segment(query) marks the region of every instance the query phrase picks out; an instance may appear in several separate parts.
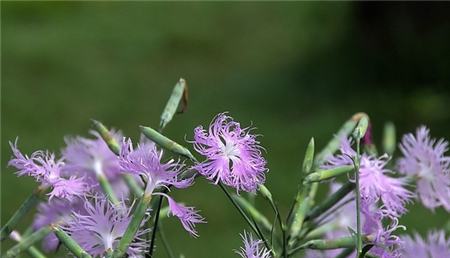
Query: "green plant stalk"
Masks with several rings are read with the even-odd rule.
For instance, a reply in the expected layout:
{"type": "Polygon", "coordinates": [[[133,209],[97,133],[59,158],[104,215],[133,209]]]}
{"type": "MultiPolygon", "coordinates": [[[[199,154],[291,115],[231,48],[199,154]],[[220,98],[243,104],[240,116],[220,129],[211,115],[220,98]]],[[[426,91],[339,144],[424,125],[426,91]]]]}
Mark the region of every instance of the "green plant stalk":
{"type": "Polygon", "coordinates": [[[174,115],[177,111],[177,109],[181,100],[182,100],[183,96],[186,96],[187,90],[187,86],[186,81],[182,78],[181,77],[174,87],[171,95],[161,115],[160,122],[160,129],[164,129],[167,124],[171,121],[174,115]]]}
{"type": "MultiPolygon", "coordinates": [[[[158,198],[156,202],[155,202],[157,207],[156,210],[156,214],[154,220],[153,227],[150,238],[151,239],[150,242],[149,251],[147,255],[146,253],[146,257],[152,257],[155,243],[156,241],[156,233],[158,230],[158,226],[161,210],[163,200],[162,196],[158,196],[157,198],[158,198]]],[[[165,189],[164,192],[165,194],[167,191],[167,189],[165,189]]],[[[153,206],[152,209],[153,210],[154,210],[153,206]]]]}
{"type": "Polygon", "coordinates": [[[33,208],[34,208],[39,201],[39,199],[40,195],[47,189],[44,187],[40,186],[35,189],[31,195],[29,195],[13,215],[1,229],[0,236],[0,238],[2,241],[7,238],[10,233],[14,230],[21,219],[33,208]]]}
{"type": "Polygon", "coordinates": [[[287,242],[286,244],[287,239],[286,234],[286,227],[282,220],[280,212],[276,204],[272,201],[270,202],[273,209],[276,214],[276,217],[278,221],[280,229],[282,232],[282,242],[283,250],[282,254],[284,258],[286,258],[288,257],[287,246],[287,242]]]}
{"type": "Polygon", "coordinates": [[[138,230],[141,225],[145,215],[147,209],[150,204],[152,196],[151,193],[145,192],[144,191],[144,195],[139,200],[135,209],[131,220],[123,236],[119,242],[117,247],[114,252],[113,257],[118,258],[122,258],[126,253],[129,246],[133,240],[138,230]]]}
{"type": "MultiPolygon", "coordinates": [[[[93,126],[96,131],[98,132],[109,148],[112,152],[118,156],[120,155],[120,146],[113,136],[107,128],[107,127],[100,122],[96,120],[92,119],[93,126]]],[[[124,180],[132,192],[135,197],[138,198],[142,196],[143,192],[143,190],[139,186],[131,175],[128,175],[124,174],[123,177],[124,180]]]]}
{"type": "Polygon", "coordinates": [[[52,231],[51,226],[46,226],[36,231],[28,236],[22,238],[22,241],[14,246],[6,252],[5,257],[6,258],[10,258],[18,256],[20,253],[28,249],[37,242],[44,238],[46,236],[52,231]]]}
{"type": "Polygon", "coordinates": [[[357,256],[355,257],[358,257],[362,250],[361,228],[361,221],[360,214],[361,206],[360,185],[359,169],[360,167],[360,140],[358,137],[356,140],[356,144],[357,152],[356,150],[355,171],[355,179],[356,211],[357,233],[356,244],[357,256]]]}
{"type": "MultiPolygon", "coordinates": [[[[300,182],[302,182],[306,174],[308,174],[312,169],[313,163],[314,165],[314,155],[315,145],[314,138],[311,138],[306,149],[305,154],[303,161],[301,174],[300,177],[300,182]]],[[[295,212],[299,209],[299,205],[301,201],[305,198],[307,189],[300,183],[297,191],[296,196],[286,219],[286,223],[288,224],[288,228],[291,229],[294,217],[293,217],[295,212]]]]}
{"type": "Polygon", "coordinates": [[[117,207],[121,206],[120,205],[120,202],[118,198],[116,196],[113,190],[111,185],[105,175],[102,171],[97,171],[97,179],[100,185],[106,196],[111,202],[113,204],[117,207]]]}
{"type": "Polygon", "coordinates": [[[261,213],[251,204],[244,198],[235,194],[232,194],[232,198],[252,217],[253,217],[255,221],[263,227],[266,232],[270,232],[272,228],[272,225],[265,216],[261,213]]]}
{"type": "Polygon", "coordinates": [[[316,206],[310,211],[308,213],[305,219],[306,221],[311,220],[315,218],[329,210],[331,208],[348,194],[355,189],[355,183],[350,182],[346,182],[341,188],[326,199],[320,204],[316,206]]]}
{"type": "Polygon", "coordinates": [[[51,229],[64,246],[74,255],[79,258],[92,258],[92,256],[87,253],[80,245],[65,232],[58,227],[60,226],[54,225],[50,225],[51,229]]]}
{"type": "Polygon", "coordinates": [[[303,184],[308,184],[314,182],[319,182],[331,179],[340,175],[348,173],[354,170],[354,166],[343,166],[334,168],[331,169],[321,170],[308,174],[305,178],[303,182],[303,184]]]}
{"type": "Polygon", "coordinates": [[[303,240],[301,241],[305,241],[313,239],[317,239],[321,237],[328,232],[339,228],[339,225],[336,223],[331,222],[319,226],[306,233],[305,237],[301,239],[303,240]]]}
{"type": "Polygon", "coordinates": [[[135,198],[141,198],[144,192],[141,187],[140,187],[136,181],[131,175],[125,174],[122,176],[125,182],[131,191],[135,198]]]}
{"type": "Polygon", "coordinates": [[[347,258],[354,250],[354,248],[347,248],[345,249],[334,258],[347,258]]]}
{"type": "MultiPolygon", "coordinates": [[[[34,246],[32,245],[25,251],[33,258],[45,258],[47,257],[34,246]]],[[[19,232],[15,231],[14,231],[10,233],[10,238],[19,243],[22,241],[22,237],[19,232]]]]}
{"type": "MultiPolygon", "coordinates": [[[[289,253],[291,255],[295,253],[300,250],[306,249],[321,250],[326,250],[344,248],[354,248],[355,242],[353,237],[341,237],[343,238],[327,239],[320,239],[310,240],[303,244],[291,250],[289,253]]],[[[368,236],[364,235],[366,236],[362,236],[362,238],[365,242],[369,242],[373,240],[372,236],[368,236]]]]}
{"type": "Polygon", "coordinates": [[[196,160],[195,158],[188,149],[179,144],[163,135],[157,131],[150,127],[140,126],[141,131],[147,138],[151,140],[157,144],[161,147],[174,153],[188,158],[195,161],[196,160]]]}
{"type": "Polygon", "coordinates": [[[273,251],[272,248],[270,248],[267,241],[264,236],[261,232],[257,227],[242,209],[239,205],[239,204],[235,202],[235,201],[230,194],[226,189],[224,185],[220,182],[218,184],[227,197],[233,205],[242,216],[254,232],[255,234],[259,236],[259,237],[263,242],[266,248],[273,251]]]}

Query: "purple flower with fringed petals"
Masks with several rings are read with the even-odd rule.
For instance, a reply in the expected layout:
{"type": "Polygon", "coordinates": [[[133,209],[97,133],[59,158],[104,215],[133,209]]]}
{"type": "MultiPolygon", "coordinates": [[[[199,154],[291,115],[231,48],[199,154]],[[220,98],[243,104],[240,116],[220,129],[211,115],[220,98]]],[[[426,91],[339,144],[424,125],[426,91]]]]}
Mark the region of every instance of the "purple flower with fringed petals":
{"type": "Polygon", "coordinates": [[[199,223],[206,223],[205,219],[197,213],[199,212],[192,207],[187,207],[175,202],[172,198],[164,194],[160,194],[167,198],[169,206],[169,214],[173,214],[171,215],[178,217],[182,225],[187,232],[191,235],[198,238],[198,234],[195,228],[195,225],[199,223]]]}
{"type": "MultiPolygon", "coordinates": [[[[97,132],[91,130],[91,134],[96,138],[92,139],[82,137],[66,138],[65,141],[67,146],[62,150],[62,153],[66,163],[63,170],[64,173],[70,175],[77,175],[81,177],[84,177],[91,187],[98,186],[97,175],[104,175],[111,182],[116,181],[121,173],[121,171],[117,157],[109,148],[105,142],[97,132]]],[[[117,132],[113,132],[113,136],[119,143],[123,136],[117,132]]]]}
{"type": "MultiPolygon", "coordinates": [[[[369,202],[376,202],[381,199],[384,210],[388,216],[398,217],[407,211],[405,205],[410,202],[414,196],[410,191],[405,188],[407,184],[406,178],[395,178],[388,175],[394,172],[386,168],[388,160],[387,154],[377,158],[363,153],[360,160],[360,189],[361,197],[369,202]]],[[[356,152],[352,149],[350,140],[342,137],[340,150],[340,154],[328,158],[326,163],[321,167],[327,169],[347,165],[353,165],[352,158],[356,157],[356,152]]]]}
{"type": "MultiPolygon", "coordinates": [[[[44,203],[40,203],[37,207],[37,211],[32,225],[34,230],[37,230],[45,226],[49,225],[53,223],[57,223],[63,225],[69,221],[72,217],[70,216],[73,211],[81,212],[83,208],[79,199],[74,202],[69,202],[65,200],[61,199],[55,199],[50,202],[44,203]]],[[[59,244],[59,240],[54,233],[51,233],[43,239],[42,244],[44,251],[49,252],[55,251],[59,244]]]]}
{"type": "Polygon", "coordinates": [[[400,158],[397,165],[400,172],[408,176],[417,177],[417,184],[416,191],[419,198],[424,206],[432,210],[441,206],[450,212],[450,157],[444,155],[448,148],[448,142],[443,139],[436,140],[431,138],[429,129],[424,126],[417,128],[416,135],[410,134],[405,134],[399,147],[404,157],[400,158]]]}
{"type": "Polygon", "coordinates": [[[215,117],[207,131],[201,126],[194,129],[194,149],[199,153],[207,158],[204,162],[198,163],[194,167],[199,173],[215,183],[222,182],[226,185],[233,187],[238,191],[254,192],[258,186],[264,183],[265,179],[265,174],[268,170],[266,167],[266,161],[262,155],[262,148],[257,140],[255,135],[250,134],[250,128],[241,129],[240,124],[224,113],[221,113],[215,117]]]}
{"type": "Polygon", "coordinates": [[[131,139],[126,139],[124,138],[122,143],[120,155],[119,159],[119,163],[123,171],[137,175],[143,176],[147,181],[146,190],[144,191],[151,193],[155,189],[159,187],[167,187],[172,185],[178,188],[185,188],[190,186],[193,182],[193,178],[181,179],[181,175],[183,172],[184,165],[177,162],[172,159],[165,163],[161,161],[163,153],[163,150],[158,150],[155,144],[149,141],[142,141],[134,150],[131,139]]]}
{"type": "MultiPolygon", "coordinates": [[[[114,250],[125,232],[131,220],[131,208],[127,208],[124,204],[119,209],[108,201],[106,197],[102,196],[96,196],[90,201],[86,199],[84,203],[84,213],[72,212],[73,219],[68,222],[63,228],[81,247],[91,255],[95,257],[103,257],[108,250],[114,250]]],[[[135,236],[133,241],[130,245],[127,250],[128,257],[144,257],[148,244],[145,238],[145,234],[151,229],[140,229],[135,236]]],[[[148,216],[142,221],[142,225],[148,220],[148,216]]]]}
{"type": "Polygon", "coordinates": [[[445,232],[441,230],[442,231],[432,231],[428,232],[427,239],[423,239],[418,233],[414,234],[414,237],[408,236],[403,237],[404,242],[403,246],[402,253],[404,257],[426,258],[445,257],[450,257],[450,237],[446,239],[445,232]]]}
{"type": "Polygon", "coordinates": [[[270,258],[271,256],[271,251],[267,249],[264,245],[263,241],[258,239],[254,239],[253,235],[244,231],[244,232],[241,236],[244,245],[235,253],[239,254],[242,258],[270,258]]]}
{"type": "Polygon", "coordinates": [[[362,230],[363,234],[369,235],[374,238],[373,242],[374,246],[370,249],[369,253],[373,254],[381,258],[394,258],[401,257],[401,253],[400,253],[402,242],[399,237],[393,234],[393,232],[399,229],[407,229],[403,226],[398,224],[398,218],[391,218],[391,224],[384,228],[382,223],[384,215],[382,211],[373,206],[373,204],[362,201],[361,210],[363,217],[364,222],[362,230]]]}
{"type": "Polygon", "coordinates": [[[8,165],[16,168],[18,176],[23,176],[25,175],[34,177],[36,181],[40,183],[44,186],[50,186],[54,189],[48,194],[52,200],[55,197],[65,199],[71,201],[75,198],[83,196],[87,190],[87,185],[83,179],[84,178],[78,178],[74,176],[67,178],[62,177],[62,170],[65,164],[62,159],[56,160],[54,154],[49,152],[39,151],[34,152],[30,157],[23,155],[17,147],[17,139],[14,144],[10,143],[14,156],[9,162],[8,165]]]}

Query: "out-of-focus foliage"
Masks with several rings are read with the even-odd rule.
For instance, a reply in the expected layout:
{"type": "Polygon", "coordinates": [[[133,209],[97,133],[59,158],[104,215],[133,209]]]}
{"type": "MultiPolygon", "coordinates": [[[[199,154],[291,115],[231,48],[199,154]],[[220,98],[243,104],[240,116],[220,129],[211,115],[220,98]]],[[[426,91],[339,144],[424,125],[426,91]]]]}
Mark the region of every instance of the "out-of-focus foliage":
{"type": "MultiPolygon", "coordinates": [[[[397,3],[392,4],[336,3],[119,3],[48,3],[2,2],[2,122],[2,207],[1,212],[2,222],[10,216],[33,187],[31,180],[14,176],[11,169],[6,168],[10,153],[7,142],[19,135],[19,146],[26,152],[41,148],[57,151],[62,147],[64,135],[87,134],[91,117],[123,130],[127,135],[138,137],[138,125],[157,126],[166,101],[179,77],[185,78],[189,86],[189,105],[186,114],[176,116],[166,130],[167,135],[180,142],[192,138],[192,129],[199,124],[207,124],[218,112],[227,111],[245,125],[252,123],[263,136],[260,141],[266,147],[269,168],[268,183],[285,214],[298,187],[294,183],[298,177],[304,150],[311,136],[315,137],[317,148],[322,147],[349,116],[358,111],[366,111],[372,118],[375,141],[379,145],[385,121],[394,121],[400,134],[412,130],[420,124],[427,124],[435,137],[450,138],[450,58],[450,6],[446,4],[397,3]]],[[[200,239],[192,239],[175,225],[176,221],[165,221],[168,237],[177,253],[181,251],[188,257],[207,257],[212,251],[222,257],[231,257],[240,244],[239,234],[245,226],[220,191],[201,178],[191,190],[178,197],[201,209],[208,220],[208,225],[199,227],[200,239]]],[[[401,222],[413,230],[424,231],[428,228],[442,226],[446,215],[439,210],[433,215],[416,204],[401,222]]],[[[162,247],[158,245],[160,257],[165,257],[162,247]]],[[[29,219],[23,221],[22,230],[28,226],[29,219]]]]}

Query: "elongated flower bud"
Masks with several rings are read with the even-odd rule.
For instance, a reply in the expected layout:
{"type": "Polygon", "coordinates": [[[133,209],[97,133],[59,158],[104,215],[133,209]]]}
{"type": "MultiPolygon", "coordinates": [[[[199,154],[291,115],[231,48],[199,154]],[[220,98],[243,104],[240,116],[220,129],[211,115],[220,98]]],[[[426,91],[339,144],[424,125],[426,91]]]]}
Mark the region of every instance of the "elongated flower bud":
{"type": "Polygon", "coordinates": [[[102,138],[107,144],[110,149],[117,155],[119,155],[120,151],[120,146],[118,142],[115,139],[106,126],[105,126],[100,122],[96,120],[92,119],[93,125],[95,129],[100,135],[102,138]]]}
{"type": "Polygon", "coordinates": [[[160,128],[164,128],[172,119],[174,115],[177,111],[177,109],[181,100],[183,100],[184,107],[186,107],[187,101],[187,86],[186,81],[182,78],[180,78],[180,79],[174,87],[171,95],[161,115],[160,126],[160,128]]]}
{"type": "Polygon", "coordinates": [[[386,123],[384,127],[383,138],[383,149],[386,154],[391,155],[394,153],[396,146],[396,131],[395,126],[393,123],[389,122],[387,123],[386,123]]]}
{"type": "Polygon", "coordinates": [[[163,148],[175,153],[186,157],[192,160],[195,160],[195,158],[188,149],[179,144],[163,135],[158,132],[152,128],[150,127],[140,126],[141,131],[146,137],[154,142],[163,148]]]}
{"type": "Polygon", "coordinates": [[[308,184],[314,182],[319,182],[333,178],[343,174],[351,172],[354,168],[354,166],[343,166],[330,169],[322,170],[317,171],[310,174],[304,179],[304,184],[308,184]]]}

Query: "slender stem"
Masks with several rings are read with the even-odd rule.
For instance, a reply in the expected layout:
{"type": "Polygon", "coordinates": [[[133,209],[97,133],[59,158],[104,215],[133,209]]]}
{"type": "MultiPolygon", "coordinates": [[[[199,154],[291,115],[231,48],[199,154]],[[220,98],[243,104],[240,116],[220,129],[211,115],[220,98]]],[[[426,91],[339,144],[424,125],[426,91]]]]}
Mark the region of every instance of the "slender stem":
{"type": "Polygon", "coordinates": [[[126,253],[129,246],[135,237],[136,234],[140,227],[145,216],[146,212],[151,200],[152,194],[145,192],[143,196],[139,200],[130,222],[121,240],[120,240],[116,249],[114,252],[113,257],[118,258],[122,258],[126,253]]]}
{"type": "Polygon", "coordinates": [[[263,214],[262,214],[249,202],[244,198],[235,194],[232,194],[233,199],[239,204],[239,206],[243,208],[250,216],[254,218],[254,220],[258,222],[258,224],[262,226],[266,232],[270,232],[273,228],[272,225],[263,214]]]}
{"type": "Polygon", "coordinates": [[[254,232],[260,237],[267,249],[271,249],[268,244],[264,236],[265,235],[262,235],[256,226],[245,213],[241,208],[235,201],[230,194],[226,189],[220,181],[218,184],[228,198],[244,219],[249,225],[254,232]]]}
{"type": "Polygon", "coordinates": [[[278,207],[273,201],[272,199],[270,202],[273,209],[276,214],[277,219],[279,224],[280,229],[282,232],[282,241],[283,251],[282,253],[283,257],[287,258],[288,254],[287,252],[286,233],[286,227],[282,220],[278,207]]]}
{"type": "Polygon", "coordinates": [[[340,253],[335,257],[337,258],[347,258],[354,250],[354,248],[349,248],[345,249],[340,253]]]}
{"type": "Polygon", "coordinates": [[[115,194],[113,190],[111,185],[103,172],[104,171],[97,171],[97,180],[98,180],[100,185],[106,196],[114,205],[118,207],[120,205],[120,201],[119,200],[115,194]]]}
{"type": "Polygon", "coordinates": [[[355,184],[356,184],[355,188],[356,196],[356,211],[357,233],[357,237],[356,248],[357,252],[356,257],[358,257],[362,250],[361,228],[361,221],[360,214],[361,206],[360,185],[359,169],[360,167],[360,140],[358,137],[356,140],[356,148],[357,148],[355,160],[355,184]]]}
{"type": "Polygon", "coordinates": [[[26,250],[31,246],[42,239],[49,234],[52,230],[50,226],[45,226],[47,227],[43,227],[35,232],[28,236],[23,238],[22,241],[14,246],[6,252],[5,258],[10,258],[18,256],[20,253],[26,250]]]}
{"type": "Polygon", "coordinates": [[[69,251],[74,255],[79,258],[92,258],[92,256],[87,253],[80,245],[65,232],[62,230],[56,225],[51,225],[52,230],[61,242],[62,244],[66,246],[69,251]]]}
{"type": "Polygon", "coordinates": [[[41,186],[34,190],[32,194],[27,197],[27,198],[13,215],[1,229],[0,236],[1,241],[2,241],[8,237],[8,236],[15,228],[21,219],[38,203],[40,194],[46,189],[41,186]]]}
{"type": "Polygon", "coordinates": [[[175,258],[175,257],[171,248],[165,236],[163,228],[162,222],[163,221],[159,222],[159,228],[158,232],[161,240],[169,258],[175,258]]]}
{"type": "MultiPolygon", "coordinates": [[[[311,240],[293,249],[289,252],[289,255],[291,255],[302,249],[326,250],[334,249],[347,248],[354,248],[354,237],[350,236],[351,237],[346,237],[331,239],[319,239],[311,240]]],[[[365,242],[369,242],[373,240],[373,236],[362,236],[362,238],[365,242]]]]}
{"type": "Polygon", "coordinates": [[[311,220],[323,214],[331,208],[342,199],[355,188],[355,184],[351,182],[347,182],[337,191],[330,196],[324,201],[320,204],[318,205],[308,213],[305,219],[305,221],[311,220]]]}
{"type": "Polygon", "coordinates": [[[146,257],[152,257],[155,243],[156,241],[156,231],[158,231],[158,226],[160,214],[160,212],[162,205],[163,200],[162,196],[158,196],[159,199],[157,201],[157,207],[154,220],[153,227],[150,244],[149,251],[147,255],[146,253],[146,257]]]}
{"type": "MultiPolygon", "coordinates": [[[[26,250],[29,255],[33,258],[46,258],[46,256],[34,246],[33,245],[26,249],[26,250]]],[[[12,231],[9,237],[15,241],[20,243],[22,241],[22,237],[19,232],[15,231],[12,231]]]]}

